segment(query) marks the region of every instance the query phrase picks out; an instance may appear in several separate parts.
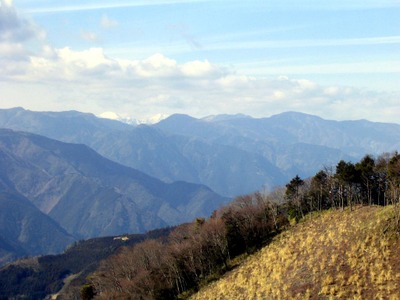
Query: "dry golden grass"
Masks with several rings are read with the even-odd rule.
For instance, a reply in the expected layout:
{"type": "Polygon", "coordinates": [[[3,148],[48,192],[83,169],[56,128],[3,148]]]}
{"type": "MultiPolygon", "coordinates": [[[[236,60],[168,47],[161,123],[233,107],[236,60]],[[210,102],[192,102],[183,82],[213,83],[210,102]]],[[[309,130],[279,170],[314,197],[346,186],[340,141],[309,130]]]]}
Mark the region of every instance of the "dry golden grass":
{"type": "Polygon", "coordinates": [[[268,246],[246,260],[242,265],[219,280],[206,287],[191,298],[196,300],[209,299],[345,299],[400,299],[400,243],[396,234],[388,227],[393,208],[389,207],[357,207],[352,211],[330,211],[309,217],[304,221],[279,236],[268,246]]]}

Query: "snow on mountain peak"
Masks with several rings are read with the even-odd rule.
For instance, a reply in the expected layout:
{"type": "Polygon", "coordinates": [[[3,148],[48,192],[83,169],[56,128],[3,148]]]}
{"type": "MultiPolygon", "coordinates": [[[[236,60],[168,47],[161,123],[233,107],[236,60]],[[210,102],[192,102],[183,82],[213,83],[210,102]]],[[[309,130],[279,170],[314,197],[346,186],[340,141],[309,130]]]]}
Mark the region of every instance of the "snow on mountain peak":
{"type": "Polygon", "coordinates": [[[117,113],[110,111],[106,111],[108,112],[104,112],[99,115],[98,116],[98,117],[103,118],[114,120],[119,120],[121,118],[117,113]]]}
{"type": "Polygon", "coordinates": [[[140,119],[137,119],[127,115],[123,116],[111,111],[107,111],[102,113],[98,115],[98,117],[103,118],[120,121],[131,125],[148,124],[155,124],[168,117],[168,115],[160,113],[149,117],[145,117],[140,119]]]}

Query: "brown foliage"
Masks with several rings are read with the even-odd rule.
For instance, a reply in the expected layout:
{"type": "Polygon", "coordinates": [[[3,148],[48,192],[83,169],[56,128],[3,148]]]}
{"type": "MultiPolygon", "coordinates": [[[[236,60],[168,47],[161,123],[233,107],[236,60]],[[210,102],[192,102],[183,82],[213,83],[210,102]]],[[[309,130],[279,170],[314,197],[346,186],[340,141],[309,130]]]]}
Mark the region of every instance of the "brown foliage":
{"type": "Polygon", "coordinates": [[[182,225],[173,230],[165,243],[155,240],[149,240],[130,248],[125,248],[116,255],[104,261],[101,266],[91,279],[91,283],[100,299],[124,297],[134,299],[162,299],[173,298],[190,289],[197,289],[198,285],[209,277],[229,268],[229,261],[233,256],[243,253],[243,251],[235,252],[233,241],[236,239],[244,242],[244,250],[250,252],[262,246],[272,233],[277,231],[281,225],[278,206],[261,194],[257,193],[252,195],[238,197],[231,205],[216,212],[207,220],[200,218],[191,223],[182,225]],[[225,217],[230,214],[229,218],[225,217]]]}
{"type": "MultiPolygon", "coordinates": [[[[229,269],[230,261],[236,256],[246,253],[251,253],[267,244],[273,236],[287,226],[289,217],[298,219],[310,212],[325,209],[349,206],[351,210],[356,204],[393,203],[395,207],[394,219],[397,227],[400,228],[400,186],[400,156],[396,153],[391,156],[381,156],[376,161],[371,157],[367,156],[359,163],[355,165],[349,162],[339,161],[336,174],[326,171],[320,171],[311,179],[303,180],[297,176],[286,186],[286,193],[281,189],[269,194],[256,193],[238,197],[229,205],[217,211],[208,219],[199,218],[191,223],[179,226],[171,232],[167,241],[149,240],[130,248],[125,248],[116,255],[104,261],[99,269],[92,277],[90,282],[99,298],[108,299],[169,299],[197,289],[209,278],[229,269]]],[[[325,278],[327,283],[331,278],[325,278]]]]}

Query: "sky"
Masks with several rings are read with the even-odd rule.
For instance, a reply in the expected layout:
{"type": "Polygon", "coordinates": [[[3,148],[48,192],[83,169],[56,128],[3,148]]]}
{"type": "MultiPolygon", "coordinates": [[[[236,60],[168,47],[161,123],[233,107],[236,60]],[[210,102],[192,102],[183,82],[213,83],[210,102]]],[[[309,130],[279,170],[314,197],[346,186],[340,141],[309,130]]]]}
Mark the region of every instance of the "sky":
{"type": "Polygon", "coordinates": [[[400,0],[337,0],[333,1],[311,0],[242,1],[164,0],[131,1],[119,0],[75,1],[23,0],[0,0],[0,108],[22,107],[36,111],[57,111],[76,110],[100,115],[108,111],[124,117],[146,119],[155,115],[188,114],[196,118],[218,114],[245,114],[255,117],[266,117],[286,111],[296,111],[320,116],[326,119],[343,120],[367,119],[372,121],[400,123],[400,0]]]}

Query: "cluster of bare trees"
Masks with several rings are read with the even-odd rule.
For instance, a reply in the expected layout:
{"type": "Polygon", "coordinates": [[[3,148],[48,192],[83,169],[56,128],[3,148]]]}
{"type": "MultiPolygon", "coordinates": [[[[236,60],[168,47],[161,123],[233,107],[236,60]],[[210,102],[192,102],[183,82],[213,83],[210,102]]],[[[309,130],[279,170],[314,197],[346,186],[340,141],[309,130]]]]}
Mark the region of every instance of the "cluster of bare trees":
{"type": "MultiPolygon", "coordinates": [[[[283,188],[278,189],[271,193],[256,193],[238,197],[229,205],[218,210],[208,219],[199,218],[191,223],[181,225],[174,229],[167,239],[159,240],[149,240],[130,248],[125,248],[116,255],[102,262],[101,267],[90,279],[90,287],[98,298],[109,299],[115,298],[134,299],[174,299],[190,290],[195,290],[203,283],[229,269],[229,262],[236,256],[254,251],[265,245],[272,237],[286,226],[290,219],[299,219],[309,212],[362,204],[373,205],[399,204],[400,190],[400,154],[383,154],[376,159],[371,156],[365,156],[359,163],[340,161],[336,166],[336,170],[324,168],[311,178],[304,180],[296,176],[283,188]]],[[[400,225],[400,212],[398,221],[400,225]]]]}
{"type": "Polygon", "coordinates": [[[173,299],[189,290],[196,290],[200,284],[214,276],[218,276],[229,268],[229,263],[232,258],[245,252],[251,252],[260,247],[287,222],[277,204],[271,201],[270,197],[259,193],[238,197],[233,203],[217,211],[208,219],[199,218],[191,223],[181,225],[174,229],[166,240],[149,240],[130,248],[125,248],[116,255],[102,262],[101,266],[98,270],[90,279],[90,284],[98,298],[106,299],[116,298],[149,299],[173,299]]]}

